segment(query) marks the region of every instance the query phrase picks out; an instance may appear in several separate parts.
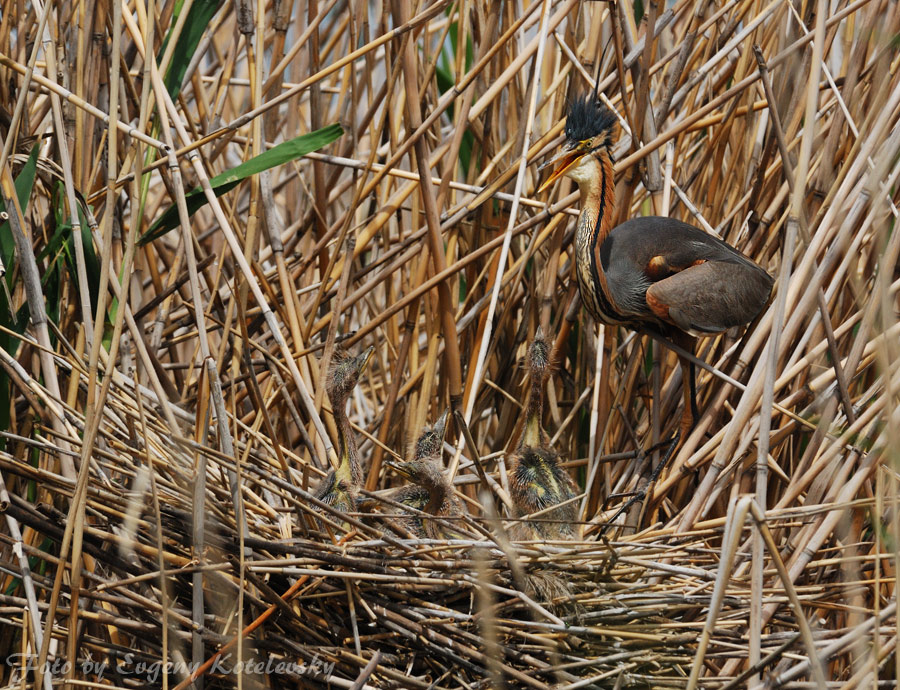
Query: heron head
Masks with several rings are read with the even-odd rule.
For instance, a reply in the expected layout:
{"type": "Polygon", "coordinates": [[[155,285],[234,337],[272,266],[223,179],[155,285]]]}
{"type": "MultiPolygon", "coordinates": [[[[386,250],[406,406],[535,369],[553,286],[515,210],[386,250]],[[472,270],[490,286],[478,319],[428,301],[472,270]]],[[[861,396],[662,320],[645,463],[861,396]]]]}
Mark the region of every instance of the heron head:
{"type": "Polygon", "coordinates": [[[387,460],[386,465],[395,471],[400,476],[417,485],[427,488],[440,486],[443,481],[442,470],[438,462],[432,458],[414,458],[413,460],[402,462],[387,460]]]}
{"type": "Polygon", "coordinates": [[[358,355],[352,356],[343,351],[336,350],[327,376],[327,393],[334,407],[340,406],[346,401],[365,369],[375,349],[371,346],[358,355]]]}
{"type": "Polygon", "coordinates": [[[566,138],[561,151],[553,158],[541,166],[539,170],[551,165],[555,166],[554,170],[537,191],[542,191],[562,175],[568,176],[581,183],[589,176],[594,168],[591,155],[601,151],[609,153],[616,121],[616,115],[590,93],[572,101],[569,106],[564,132],[566,138]]]}
{"type": "Polygon", "coordinates": [[[446,409],[432,427],[425,429],[416,441],[414,456],[417,459],[430,458],[440,458],[447,426],[449,413],[449,409],[446,409]]]}

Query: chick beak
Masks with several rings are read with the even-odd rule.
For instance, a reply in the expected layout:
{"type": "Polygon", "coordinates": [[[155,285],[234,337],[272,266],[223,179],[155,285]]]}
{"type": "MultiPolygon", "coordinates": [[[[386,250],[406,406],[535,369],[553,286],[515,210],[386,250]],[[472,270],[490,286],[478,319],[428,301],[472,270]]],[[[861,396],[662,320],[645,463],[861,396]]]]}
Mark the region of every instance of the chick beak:
{"type": "Polygon", "coordinates": [[[557,179],[575,166],[586,153],[583,149],[581,142],[567,142],[564,146],[563,150],[553,158],[541,165],[538,169],[538,172],[551,165],[558,165],[545,182],[538,188],[537,193],[541,192],[547,188],[557,179]]]}
{"type": "Polygon", "coordinates": [[[375,348],[374,346],[369,346],[366,350],[359,355],[357,360],[358,364],[358,369],[360,375],[364,372],[371,357],[374,352],[375,348]]]}
{"type": "Polygon", "coordinates": [[[404,478],[409,479],[410,476],[403,464],[392,460],[387,460],[385,464],[399,475],[404,478]]]}
{"type": "Polygon", "coordinates": [[[434,425],[433,428],[434,433],[443,441],[445,437],[450,410],[449,408],[446,408],[434,425]]]}

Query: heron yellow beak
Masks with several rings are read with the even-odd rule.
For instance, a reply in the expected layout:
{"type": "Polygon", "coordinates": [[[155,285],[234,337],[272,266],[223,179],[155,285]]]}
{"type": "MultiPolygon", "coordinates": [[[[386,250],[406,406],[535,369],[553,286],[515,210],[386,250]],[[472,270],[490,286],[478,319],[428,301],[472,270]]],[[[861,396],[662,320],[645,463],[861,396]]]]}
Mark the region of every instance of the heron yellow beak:
{"type": "Polygon", "coordinates": [[[557,165],[546,181],[538,188],[537,192],[540,193],[549,187],[554,181],[577,165],[580,160],[587,152],[584,147],[585,142],[580,142],[576,143],[567,143],[561,152],[538,168],[539,171],[551,165],[557,165]]]}

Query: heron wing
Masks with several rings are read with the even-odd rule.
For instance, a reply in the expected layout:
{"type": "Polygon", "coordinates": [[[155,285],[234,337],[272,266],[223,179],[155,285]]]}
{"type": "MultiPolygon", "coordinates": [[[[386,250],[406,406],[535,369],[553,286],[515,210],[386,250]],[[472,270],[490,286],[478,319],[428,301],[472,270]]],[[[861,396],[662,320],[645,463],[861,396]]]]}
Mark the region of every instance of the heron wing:
{"type": "Polygon", "coordinates": [[[646,291],[646,302],[651,311],[660,319],[692,334],[713,333],[752,321],[764,307],[770,294],[771,282],[768,274],[749,262],[708,260],[690,266],[652,284],[646,291]]]}

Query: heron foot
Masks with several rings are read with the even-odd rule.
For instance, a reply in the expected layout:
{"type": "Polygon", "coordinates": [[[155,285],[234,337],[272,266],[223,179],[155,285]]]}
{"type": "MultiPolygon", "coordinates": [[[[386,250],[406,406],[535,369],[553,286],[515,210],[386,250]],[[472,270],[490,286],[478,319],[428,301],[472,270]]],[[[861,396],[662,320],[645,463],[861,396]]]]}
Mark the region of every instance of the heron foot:
{"type": "Polygon", "coordinates": [[[604,509],[609,499],[620,497],[631,496],[601,528],[598,536],[603,537],[607,530],[613,526],[619,517],[636,503],[645,499],[649,489],[655,482],[679,446],[682,438],[682,434],[679,430],[671,440],[656,445],[650,448],[649,453],[668,443],[668,447],[662,459],[654,469],[647,483],[642,488],[632,492],[626,492],[609,495],[603,504],[604,509]]]}

